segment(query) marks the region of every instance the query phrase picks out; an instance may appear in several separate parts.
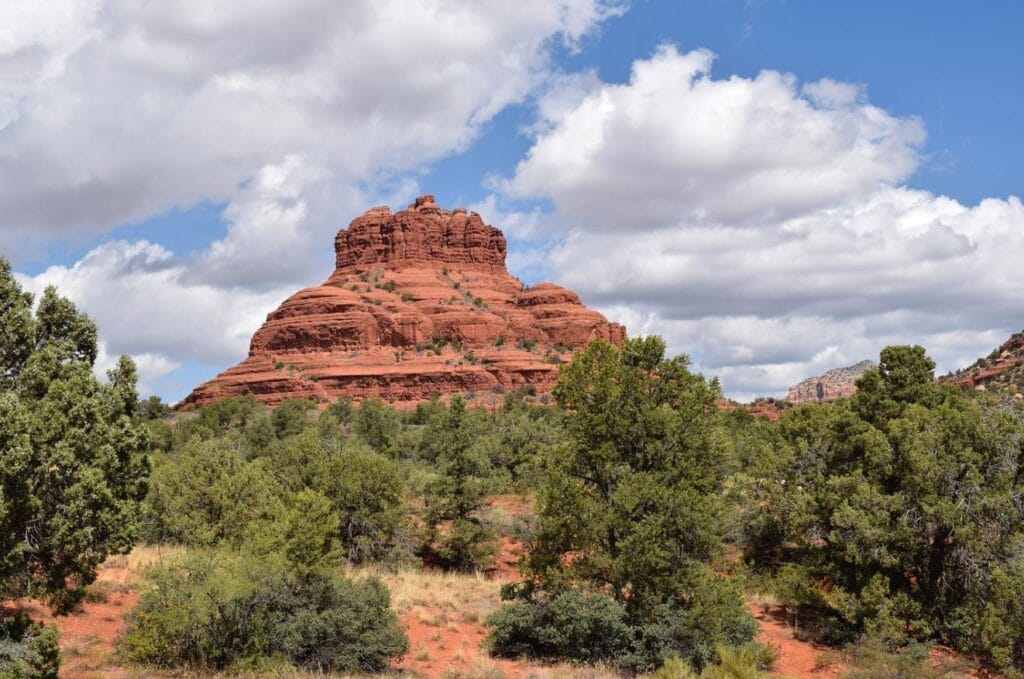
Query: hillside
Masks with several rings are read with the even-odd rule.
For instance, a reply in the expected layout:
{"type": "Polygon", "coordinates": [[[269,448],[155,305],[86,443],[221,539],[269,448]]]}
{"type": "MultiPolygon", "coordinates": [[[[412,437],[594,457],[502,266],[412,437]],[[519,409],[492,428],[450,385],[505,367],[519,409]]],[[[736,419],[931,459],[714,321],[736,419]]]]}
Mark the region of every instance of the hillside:
{"type": "Polygon", "coordinates": [[[865,360],[848,367],[833,369],[819,376],[809,378],[790,388],[786,398],[787,402],[794,405],[825,402],[852,395],[856,390],[855,382],[863,373],[877,365],[874,361],[865,360]]]}
{"type": "Polygon", "coordinates": [[[195,389],[182,404],[197,407],[223,397],[250,393],[263,403],[274,404],[295,396],[325,402],[343,395],[358,400],[375,397],[405,408],[436,395],[462,393],[470,397],[527,387],[541,394],[552,387],[560,364],[577,348],[597,337],[621,344],[626,330],[583,306],[574,292],[548,282],[528,287],[508,272],[505,264],[506,242],[501,230],[485,224],[479,214],[460,209],[441,210],[430,195],[418,198],[408,209],[393,213],[386,207],[372,208],[339,232],[335,241],[336,269],[323,284],[298,291],[279,306],[253,336],[248,358],[195,389]]]}
{"type": "Polygon", "coordinates": [[[1024,331],[1015,334],[986,357],[980,359],[968,367],[939,380],[967,389],[974,389],[988,391],[1000,395],[1024,398],[1024,331]]]}

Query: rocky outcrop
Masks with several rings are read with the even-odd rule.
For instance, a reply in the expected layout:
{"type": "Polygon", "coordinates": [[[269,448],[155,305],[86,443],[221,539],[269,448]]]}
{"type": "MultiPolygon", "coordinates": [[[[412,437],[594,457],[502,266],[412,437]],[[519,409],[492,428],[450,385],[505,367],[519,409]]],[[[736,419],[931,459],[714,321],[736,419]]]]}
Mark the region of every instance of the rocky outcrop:
{"type": "Polygon", "coordinates": [[[852,366],[830,370],[822,375],[804,380],[789,390],[786,400],[790,404],[797,405],[808,403],[822,403],[849,396],[856,392],[856,380],[867,370],[877,367],[876,363],[866,359],[852,366]]]}
{"type": "Polygon", "coordinates": [[[1024,331],[1013,335],[987,357],[980,359],[970,366],[951,375],[941,378],[940,381],[952,384],[961,388],[992,392],[1012,397],[1019,400],[1024,400],[1024,331]]]}
{"type": "Polygon", "coordinates": [[[344,395],[358,401],[375,396],[403,408],[437,395],[461,393],[474,397],[525,387],[544,393],[553,386],[559,365],[570,357],[573,350],[598,337],[619,344],[625,339],[625,328],[584,307],[575,293],[548,282],[527,288],[505,269],[506,241],[500,230],[484,223],[480,215],[460,209],[442,211],[431,196],[421,196],[408,209],[393,213],[387,207],[373,208],[357,218],[335,239],[336,269],[323,284],[297,292],[282,303],[253,336],[247,359],[194,390],[182,404],[195,407],[227,396],[250,393],[269,405],[295,396],[328,402],[344,395]]]}

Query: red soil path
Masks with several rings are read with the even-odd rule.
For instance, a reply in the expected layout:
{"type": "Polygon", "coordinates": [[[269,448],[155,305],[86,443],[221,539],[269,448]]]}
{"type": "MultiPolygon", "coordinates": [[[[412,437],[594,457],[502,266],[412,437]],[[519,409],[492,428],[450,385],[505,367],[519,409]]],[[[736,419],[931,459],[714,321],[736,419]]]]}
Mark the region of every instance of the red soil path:
{"type": "Polygon", "coordinates": [[[843,675],[847,669],[841,661],[835,661],[820,667],[818,661],[828,649],[806,641],[802,641],[794,637],[792,628],[771,611],[766,612],[760,607],[749,604],[748,608],[757,621],[761,629],[758,639],[761,643],[771,646],[776,649],[777,659],[771,671],[774,676],[787,677],[830,679],[843,675]]]}

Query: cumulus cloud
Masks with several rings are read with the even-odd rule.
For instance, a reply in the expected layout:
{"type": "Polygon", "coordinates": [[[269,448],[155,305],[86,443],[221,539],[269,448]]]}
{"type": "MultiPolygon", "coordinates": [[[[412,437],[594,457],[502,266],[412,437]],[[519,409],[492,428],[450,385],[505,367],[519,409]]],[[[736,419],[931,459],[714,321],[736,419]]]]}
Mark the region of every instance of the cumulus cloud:
{"type": "Polygon", "coordinates": [[[545,223],[562,225],[547,261],[552,275],[637,333],[664,333],[675,350],[690,353],[700,368],[719,377],[735,396],[775,393],[813,373],[873,356],[887,343],[918,342],[930,348],[944,370],[959,367],[985,353],[1021,324],[1019,298],[1024,272],[1015,262],[1024,248],[1024,209],[1019,198],[989,199],[973,206],[906,186],[918,164],[926,133],[918,119],[897,117],[871,104],[861,86],[827,80],[801,85],[795,77],[767,70],[752,78],[711,76],[712,55],[704,49],[686,53],[664,46],[647,59],[636,61],[628,84],[603,84],[577,80],[550,94],[553,104],[540,106],[534,144],[511,177],[495,183],[509,198],[545,198],[556,207],[545,223]]]}
{"type": "Polygon", "coordinates": [[[562,213],[591,230],[654,229],[686,221],[692,224],[767,224],[870,192],[883,185],[906,179],[914,169],[925,132],[919,120],[898,118],[861,100],[838,83],[817,83],[805,97],[792,76],[766,70],[754,78],[714,79],[709,75],[714,55],[703,49],[683,54],[665,45],[650,58],[635,62],[629,84],[600,84],[587,91],[577,79],[566,88],[555,88],[539,109],[548,124],[504,188],[512,197],[543,196],[555,200],[562,213]],[[583,95],[573,107],[566,106],[568,97],[583,95]]]}
{"type": "Polygon", "coordinates": [[[239,4],[186,0],[74,0],[59,3],[13,0],[0,4],[0,205],[4,207],[0,251],[16,260],[39,255],[51,242],[81,243],[115,227],[202,202],[223,203],[226,234],[209,234],[213,244],[198,253],[175,253],[147,241],[103,243],[73,265],[52,267],[23,281],[31,290],[54,283],[100,323],[105,358],[124,352],[136,356],[145,379],[153,380],[192,360],[226,365],[243,357],[250,336],[266,313],[299,285],[320,282],[330,270],[332,233],[370,204],[407,202],[416,188],[415,175],[426,163],[466,148],[492,116],[549,80],[553,46],[573,48],[604,19],[622,10],[618,0],[419,0],[265,0],[239,4]]]}
{"type": "Polygon", "coordinates": [[[92,316],[101,329],[106,350],[112,355],[125,353],[138,357],[148,355],[149,364],[160,369],[189,360],[228,364],[245,355],[251,335],[272,308],[294,290],[291,286],[256,292],[243,287],[221,287],[188,280],[190,272],[187,260],[180,259],[160,245],[146,242],[111,241],[96,248],[72,266],[51,266],[36,276],[19,278],[26,289],[39,293],[48,285],[53,285],[92,316]]]}
{"type": "Polygon", "coordinates": [[[482,125],[508,104],[523,99],[548,69],[552,40],[573,44],[616,8],[604,0],[524,0],[513,5],[503,1],[405,0],[269,0],[240,4],[184,0],[154,3],[137,0],[98,0],[64,5],[18,1],[0,7],[0,68],[17,72],[0,90],[0,203],[6,210],[1,246],[11,253],[26,236],[42,232],[94,232],[204,200],[230,201],[239,185],[298,154],[337,184],[369,182],[466,147],[482,125]]]}

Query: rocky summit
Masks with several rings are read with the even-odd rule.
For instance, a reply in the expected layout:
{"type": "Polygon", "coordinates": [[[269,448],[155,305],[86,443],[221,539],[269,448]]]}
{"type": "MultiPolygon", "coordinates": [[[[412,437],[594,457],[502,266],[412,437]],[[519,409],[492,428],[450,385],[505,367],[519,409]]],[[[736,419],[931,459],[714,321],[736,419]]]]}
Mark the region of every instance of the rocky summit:
{"type": "Polygon", "coordinates": [[[865,360],[848,367],[833,369],[819,376],[806,379],[790,389],[785,400],[789,403],[795,405],[826,402],[849,396],[856,392],[856,381],[863,373],[872,368],[877,367],[876,363],[870,360],[865,360]]]}
{"type": "Polygon", "coordinates": [[[273,311],[252,338],[248,358],[195,389],[181,404],[196,407],[227,396],[250,394],[270,406],[289,398],[306,398],[324,402],[345,396],[357,401],[375,397],[404,408],[433,397],[459,393],[473,397],[529,387],[542,395],[554,385],[559,365],[568,360],[572,352],[595,338],[622,343],[626,329],[582,305],[576,293],[548,282],[527,287],[505,269],[506,241],[500,230],[485,223],[479,214],[462,209],[442,210],[428,194],[404,210],[394,213],[387,207],[372,208],[339,232],[335,241],[336,269],[323,284],[298,291],[273,311]]]}

